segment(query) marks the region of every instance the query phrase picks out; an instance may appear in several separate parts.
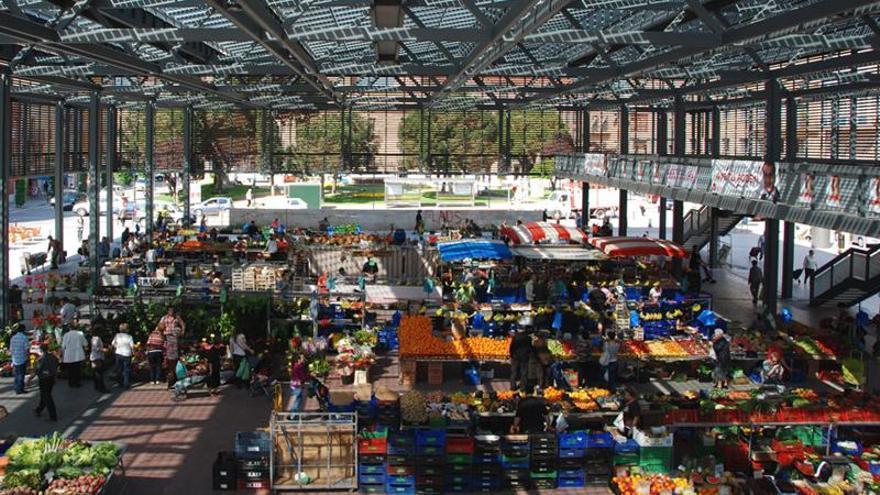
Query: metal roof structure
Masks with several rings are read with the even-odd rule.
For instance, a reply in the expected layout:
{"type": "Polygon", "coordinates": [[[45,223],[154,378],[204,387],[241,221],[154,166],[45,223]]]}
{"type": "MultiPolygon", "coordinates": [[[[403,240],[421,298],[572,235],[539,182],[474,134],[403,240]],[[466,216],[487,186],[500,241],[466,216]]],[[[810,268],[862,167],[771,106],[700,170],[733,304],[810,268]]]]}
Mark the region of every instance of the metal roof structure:
{"type": "Polygon", "coordinates": [[[97,89],[104,103],[122,105],[152,100],[162,105],[202,108],[262,108],[300,110],[352,107],[360,109],[406,108],[463,109],[477,107],[582,107],[642,102],[662,105],[691,93],[717,102],[758,96],[766,79],[796,79],[848,91],[872,90],[880,76],[857,68],[880,61],[879,1],[859,0],[213,0],[7,0],[0,3],[0,70],[8,70],[18,82],[12,91],[37,98],[75,98],[97,89]]]}

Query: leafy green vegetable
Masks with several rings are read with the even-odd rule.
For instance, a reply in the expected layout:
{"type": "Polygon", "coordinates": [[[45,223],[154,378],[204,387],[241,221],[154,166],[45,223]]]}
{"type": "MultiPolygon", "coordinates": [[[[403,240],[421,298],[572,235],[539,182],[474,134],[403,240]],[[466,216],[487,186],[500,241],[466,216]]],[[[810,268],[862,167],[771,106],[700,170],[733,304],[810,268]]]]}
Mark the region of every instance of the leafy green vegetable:
{"type": "Polygon", "coordinates": [[[3,481],[3,486],[6,488],[12,488],[23,487],[37,490],[41,488],[43,479],[39,469],[22,469],[11,472],[7,472],[3,481]]]}
{"type": "Polygon", "coordinates": [[[64,465],[53,471],[56,477],[69,479],[72,478],[77,478],[83,474],[83,470],[77,467],[72,466],[68,465],[64,465]]]}

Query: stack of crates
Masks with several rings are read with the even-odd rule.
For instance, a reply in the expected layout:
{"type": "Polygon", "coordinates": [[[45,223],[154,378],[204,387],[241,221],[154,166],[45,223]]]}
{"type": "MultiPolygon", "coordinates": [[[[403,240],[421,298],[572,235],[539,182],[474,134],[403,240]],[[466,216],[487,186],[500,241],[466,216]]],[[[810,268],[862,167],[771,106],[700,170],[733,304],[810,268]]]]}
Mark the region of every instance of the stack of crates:
{"type": "Polygon", "coordinates": [[[475,450],[475,441],[473,437],[469,436],[446,436],[446,473],[444,483],[444,488],[447,493],[458,493],[471,491],[473,458],[475,450]]]}
{"type": "MultiPolygon", "coordinates": [[[[392,486],[396,486],[405,492],[404,487],[411,485],[415,486],[416,476],[416,464],[414,456],[416,452],[415,437],[412,431],[408,430],[404,430],[397,432],[393,432],[389,434],[387,463],[386,473],[392,486]]],[[[394,493],[400,493],[396,487],[394,493]]]]}
{"type": "Polygon", "coordinates": [[[235,436],[234,450],[236,483],[239,490],[265,489],[270,488],[270,480],[269,459],[271,443],[269,433],[265,431],[256,431],[254,432],[237,432],[235,436]]]}
{"type": "Polygon", "coordinates": [[[444,473],[446,472],[446,431],[441,429],[416,429],[415,434],[416,474],[416,482],[419,487],[418,490],[423,493],[442,493],[445,485],[444,473]]]}
{"type": "Polygon", "coordinates": [[[355,412],[357,413],[359,425],[366,425],[371,424],[374,422],[376,415],[376,400],[374,396],[369,400],[356,400],[354,403],[355,412]]]}
{"type": "Polygon", "coordinates": [[[472,469],[474,491],[485,492],[495,491],[502,488],[501,470],[501,437],[494,435],[477,435],[475,438],[473,464],[473,471],[472,469]]]}
{"type": "Polygon", "coordinates": [[[529,476],[530,458],[529,460],[530,446],[528,435],[508,435],[502,438],[501,447],[501,464],[502,476],[501,478],[502,488],[506,489],[521,490],[530,488],[529,483],[529,476]]]}
{"type": "Polygon", "coordinates": [[[558,488],[577,488],[585,486],[586,476],[584,466],[589,437],[588,433],[581,431],[567,433],[560,433],[558,436],[559,457],[558,464],[558,488]]]}
{"type": "Polygon", "coordinates": [[[375,419],[378,424],[396,428],[400,423],[400,408],[399,399],[395,400],[376,400],[375,405],[375,419]]]}
{"type": "Polygon", "coordinates": [[[237,490],[236,475],[236,461],[234,455],[230,452],[220,452],[213,465],[213,489],[217,491],[233,491],[237,490]]]}
{"type": "Polygon", "coordinates": [[[656,431],[644,431],[637,429],[634,432],[633,437],[639,446],[639,466],[645,473],[655,473],[666,474],[672,469],[673,459],[673,435],[662,428],[657,428],[656,431]]]}
{"type": "Polygon", "coordinates": [[[607,432],[588,433],[587,457],[584,466],[586,478],[585,479],[585,484],[594,484],[605,485],[612,473],[612,458],[614,443],[612,435],[607,432]]]}
{"type": "Polygon", "coordinates": [[[555,433],[541,433],[530,435],[530,472],[531,486],[538,489],[557,489],[557,470],[558,448],[557,437],[555,433]]]}
{"type": "Polygon", "coordinates": [[[385,492],[386,472],[386,467],[385,463],[388,446],[388,428],[363,429],[358,436],[358,482],[361,493],[381,493],[385,492]]]}
{"type": "Polygon", "coordinates": [[[613,448],[613,458],[612,463],[614,467],[618,466],[633,467],[638,465],[640,460],[639,451],[639,446],[633,439],[628,439],[624,442],[615,442],[613,448]]]}

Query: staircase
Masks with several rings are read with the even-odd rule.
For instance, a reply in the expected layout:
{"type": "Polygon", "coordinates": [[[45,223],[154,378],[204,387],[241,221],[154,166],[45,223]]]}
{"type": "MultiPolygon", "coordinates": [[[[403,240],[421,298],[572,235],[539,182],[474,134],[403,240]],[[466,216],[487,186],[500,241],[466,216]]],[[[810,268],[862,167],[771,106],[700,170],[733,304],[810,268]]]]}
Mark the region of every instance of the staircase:
{"type": "Polygon", "coordinates": [[[811,286],[810,305],[814,307],[829,303],[835,305],[842,303],[848,306],[854,305],[880,292],[880,243],[867,249],[857,248],[852,248],[839,255],[821,267],[817,269],[811,286]]]}
{"type": "MultiPolygon", "coordinates": [[[[702,206],[701,208],[689,211],[684,217],[683,226],[683,246],[689,253],[695,246],[700,250],[709,242],[711,233],[711,212],[712,208],[707,206],[702,206]]],[[[744,217],[744,215],[739,215],[728,211],[720,210],[719,213],[717,235],[720,237],[728,234],[744,217]]]]}

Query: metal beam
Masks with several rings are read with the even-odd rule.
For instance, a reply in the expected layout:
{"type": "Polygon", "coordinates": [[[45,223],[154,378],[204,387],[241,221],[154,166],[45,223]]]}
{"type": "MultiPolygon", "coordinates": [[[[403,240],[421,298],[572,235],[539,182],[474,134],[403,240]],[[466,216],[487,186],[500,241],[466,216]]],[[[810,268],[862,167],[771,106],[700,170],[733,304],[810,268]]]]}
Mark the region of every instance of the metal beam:
{"type": "MultiPolygon", "coordinates": [[[[12,83],[12,77],[5,68],[0,71],[0,238],[5,240],[9,239],[9,195],[10,175],[12,163],[11,145],[12,137],[12,109],[11,105],[12,83]]],[[[9,289],[9,260],[10,252],[8,244],[4,242],[4,246],[0,247],[0,325],[7,326],[11,321],[8,301],[9,289]]]]}
{"type": "MultiPolygon", "coordinates": [[[[96,90],[90,93],[88,123],[88,182],[90,249],[89,269],[91,294],[96,291],[99,285],[99,278],[102,259],[99,255],[100,227],[100,209],[99,198],[101,183],[99,170],[100,160],[99,144],[100,140],[99,132],[100,104],[100,95],[96,90]]],[[[81,139],[79,134],[73,139],[81,139]]]]}
{"type": "Polygon", "coordinates": [[[183,185],[183,213],[185,225],[189,223],[191,216],[191,203],[190,199],[191,191],[192,157],[192,113],[193,111],[191,106],[187,106],[184,110],[183,133],[183,175],[182,179],[183,185]]]}
{"type": "Polygon", "coordinates": [[[224,0],[206,0],[206,2],[239,28],[250,36],[252,40],[264,47],[268,52],[292,70],[304,81],[313,86],[320,93],[328,97],[331,101],[339,103],[341,99],[333,88],[333,84],[326,77],[321,75],[313,62],[301,47],[286,39],[286,35],[283,26],[265,4],[261,2],[241,2],[237,4],[242,10],[233,12],[224,0]],[[267,34],[274,38],[281,46],[267,40],[267,34]]]}
{"type": "Polygon", "coordinates": [[[106,108],[106,121],[105,125],[106,141],[106,155],[105,172],[106,194],[105,203],[106,219],[105,217],[106,233],[107,237],[112,241],[114,238],[113,214],[114,196],[113,188],[114,184],[114,172],[116,168],[117,148],[117,109],[111,105],[106,108]]]}
{"type": "Polygon", "coordinates": [[[571,0],[520,0],[515,6],[510,8],[493,27],[491,37],[480,43],[472,50],[458,71],[446,81],[441,92],[432,99],[432,103],[440,96],[455,91],[471,78],[501,57],[520,42],[530,33],[541,26],[568,5],[571,0]]]}
{"type": "Polygon", "coordinates": [[[596,43],[600,45],[652,45],[656,46],[673,45],[703,46],[708,47],[716,46],[721,41],[720,37],[712,33],[692,32],[640,31],[605,32],[580,29],[569,29],[535,33],[525,36],[524,41],[529,42],[560,43],[596,43]]]}
{"type": "MultiPolygon", "coordinates": [[[[63,196],[64,188],[63,181],[64,177],[63,170],[64,165],[65,127],[65,110],[62,102],[55,103],[55,124],[54,135],[55,143],[54,166],[54,237],[60,241],[62,246],[64,246],[64,227],[63,196]]],[[[77,242],[81,242],[80,238],[77,242]]]]}
{"type": "Polygon", "coordinates": [[[145,111],[145,209],[146,219],[145,232],[148,244],[153,244],[154,204],[154,183],[155,177],[154,168],[154,121],[155,103],[151,101],[146,104],[145,111]]]}

